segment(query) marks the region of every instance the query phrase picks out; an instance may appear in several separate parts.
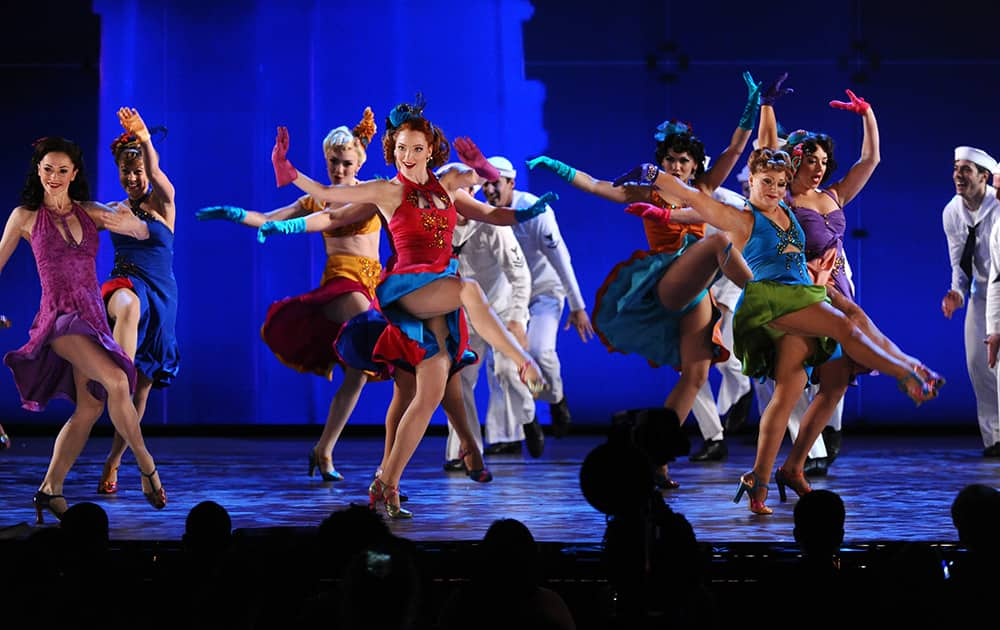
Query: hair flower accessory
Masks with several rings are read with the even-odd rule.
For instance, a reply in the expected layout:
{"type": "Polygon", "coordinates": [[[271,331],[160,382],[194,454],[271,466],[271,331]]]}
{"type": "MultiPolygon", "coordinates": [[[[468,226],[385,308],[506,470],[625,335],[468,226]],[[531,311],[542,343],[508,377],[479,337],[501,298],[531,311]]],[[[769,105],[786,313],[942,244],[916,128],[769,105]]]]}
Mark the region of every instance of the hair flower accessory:
{"type": "Polygon", "coordinates": [[[654,139],[660,142],[664,141],[668,136],[683,133],[692,133],[692,127],[690,123],[683,122],[672,119],[662,123],[656,127],[657,131],[654,135],[654,139]]]}

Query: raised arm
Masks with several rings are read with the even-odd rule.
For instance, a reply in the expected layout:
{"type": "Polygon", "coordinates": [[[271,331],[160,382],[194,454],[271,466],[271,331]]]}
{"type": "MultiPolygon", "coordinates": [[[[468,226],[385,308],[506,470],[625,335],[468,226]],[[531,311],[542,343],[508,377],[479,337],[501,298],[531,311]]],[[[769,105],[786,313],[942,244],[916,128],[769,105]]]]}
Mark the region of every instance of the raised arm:
{"type": "Polygon", "coordinates": [[[292,219],[309,215],[311,211],[303,204],[302,198],[292,204],[267,212],[250,211],[239,207],[225,205],[204,207],[196,211],[196,218],[201,221],[214,220],[226,220],[251,227],[257,228],[269,221],[278,221],[292,219]]]}
{"type": "Polygon", "coordinates": [[[583,191],[616,203],[624,203],[649,200],[649,189],[636,189],[632,187],[616,187],[609,181],[597,179],[588,174],[558,160],[544,155],[525,161],[530,171],[539,166],[549,169],[575,187],[583,191]]]}
{"type": "Polygon", "coordinates": [[[22,206],[19,206],[13,210],[6,223],[0,243],[0,274],[22,238],[31,239],[27,229],[28,223],[36,215],[22,206]]]}
{"type": "Polygon", "coordinates": [[[151,141],[151,135],[145,123],[135,108],[122,107],[118,111],[119,122],[126,131],[135,136],[140,142],[142,148],[145,167],[154,192],[162,203],[163,219],[172,230],[176,216],[175,199],[175,190],[170,180],[160,167],[158,153],[151,141]]]}
{"type": "Polygon", "coordinates": [[[835,108],[853,112],[861,116],[863,120],[863,140],[860,158],[840,181],[833,184],[828,188],[836,192],[841,205],[846,205],[860,192],[870,178],[880,161],[880,143],[877,123],[873,109],[863,98],[858,97],[850,90],[846,90],[850,102],[831,101],[830,106],[835,108]]]}
{"type": "Polygon", "coordinates": [[[760,122],[758,132],[758,148],[779,149],[781,143],[779,137],[774,105],[778,99],[787,94],[793,93],[794,89],[781,87],[788,76],[787,72],[780,75],[766,86],[762,91],[760,97],[760,122]]]}
{"type": "Polygon", "coordinates": [[[323,204],[341,205],[355,203],[369,203],[378,206],[388,218],[402,202],[402,188],[384,180],[371,181],[352,186],[324,186],[296,169],[287,158],[289,143],[289,135],[286,127],[278,127],[275,144],[272,150],[272,162],[278,187],[292,183],[319,202],[323,204]]]}
{"type": "Polygon", "coordinates": [[[761,84],[755,81],[749,72],[744,72],[743,76],[748,92],[747,100],[737,127],[734,131],[729,144],[716,159],[712,167],[697,180],[696,184],[699,189],[710,194],[722,185],[738,162],[750,138],[754,120],[757,116],[761,101],[761,84]]]}

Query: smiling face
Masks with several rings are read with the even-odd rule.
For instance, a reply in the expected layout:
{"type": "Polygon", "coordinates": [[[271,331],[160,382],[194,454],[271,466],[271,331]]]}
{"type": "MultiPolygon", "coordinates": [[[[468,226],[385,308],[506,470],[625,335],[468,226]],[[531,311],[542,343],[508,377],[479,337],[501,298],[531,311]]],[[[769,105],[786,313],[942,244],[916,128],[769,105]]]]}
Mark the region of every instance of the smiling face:
{"type": "Polygon", "coordinates": [[[148,189],[149,183],[144,164],[143,158],[133,152],[125,152],[121,157],[119,161],[119,178],[122,188],[127,192],[129,199],[139,199],[143,197],[148,189]]]}
{"type": "Polygon", "coordinates": [[[783,168],[774,168],[760,170],[749,177],[750,200],[753,205],[761,210],[768,211],[774,209],[784,197],[789,184],[787,173],[783,168]]]}
{"type": "Polygon", "coordinates": [[[328,173],[331,183],[335,185],[352,185],[356,183],[356,176],[362,162],[356,150],[352,146],[345,147],[337,146],[327,151],[326,158],[328,173]]]}
{"type": "Polygon", "coordinates": [[[973,199],[983,195],[988,181],[988,176],[980,171],[976,164],[967,160],[956,160],[954,163],[953,174],[953,181],[958,195],[966,199],[973,199]]]}
{"type": "Polygon", "coordinates": [[[495,182],[487,182],[483,184],[483,191],[487,200],[491,205],[499,207],[510,207],[512,200],[515,180],[502,176],[495,182]]]}
{"type": "Polygon", "coordinates": [[[68,154],[61,152],[50,152],[43,156],[38,165],[38,173],[45,195],[68,195],[70,183],[77,177],[77,170],[72,160],[68,154]]]}
{"type": "Polygon", "coordinates": [[[407,128],[403,128],[396,133],[393,154],[397,169],[406,177],[414,181],[425,181],[428,170],[428,163],[432,157],[432,153],[428,136],[423,132],[407,128]]]}

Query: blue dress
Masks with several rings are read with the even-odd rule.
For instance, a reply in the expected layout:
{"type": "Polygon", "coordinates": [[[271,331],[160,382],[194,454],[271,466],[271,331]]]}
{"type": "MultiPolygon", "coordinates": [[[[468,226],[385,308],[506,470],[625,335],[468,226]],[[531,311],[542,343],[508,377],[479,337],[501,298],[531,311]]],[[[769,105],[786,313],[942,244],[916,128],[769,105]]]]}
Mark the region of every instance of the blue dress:
{"type": "Polygon", "coordinates": [[[173,271],[173,254],[174,234],[165,224],[139,208],[136,214],[148,224],[150,236],[147,240],[138,240],[128,236],[112,233],[110,237],[115,249],[114,265],[110,279],[101,286],[105,303],[118,288],[130,288],[138,297],[140,304],[140,320],[138,325],[137,346],[134,362],[137,370],[152,381],[153,387],[162,388],[169,386],[178,374],[180,357],[175,330],[176,326],[178,289],[173,271]]]}
{"type": "MultiPolygon", "coordinates": [[[[805,235],[795,216],[785,204],[781,203],[779,207],[790,219],[789,229],[783,230],[750,204],[754,220],[752,234],[743,251],[743,255],[755,279],[747,284],[734,310],[734,353],[741,360],[744,374],[754,377],[774,377],[775,340],[783,335],[781,331],[771,328],[769,323],[784,315],[827,300],[826,287],[813,285],[805,260],[805,235]]],[[[815,352],[805,360],[804,367],[810,368],[840,355],[839,344],[832,338],[818,336],[815,352]]]]}

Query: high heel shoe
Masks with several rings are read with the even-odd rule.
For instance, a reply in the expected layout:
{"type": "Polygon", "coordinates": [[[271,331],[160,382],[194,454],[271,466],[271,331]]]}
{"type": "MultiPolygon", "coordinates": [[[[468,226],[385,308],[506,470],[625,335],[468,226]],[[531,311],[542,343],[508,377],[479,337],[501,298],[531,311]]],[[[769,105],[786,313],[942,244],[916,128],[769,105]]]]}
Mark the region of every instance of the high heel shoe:
{"type": "Polygon", "coordinates": [[[120,466],[115,466],[109,469],[106,461],[103,468],[97,491],[98,494],[107,495],[114,494],[118,492],[117,472],[120,466]],[[114,480],[110,479],[112,475],[116,476],[114,480]]]}
{"type": "Polygon", "coordinates": [[[528,388],[534,398],[538,398],[539,395],[551,386],[546,382],[534,360],[529,359],[519,367],[518,374],[520,379],[528,388]],[[529,370],[533,370],[536,378],[529,378],[529,370]]]}
{"type": "Polygon", "coordinates": [[[915,372],[911,372],[897,380],[898,389],[903,392],[918,406],[922,403],[935,397],[937,392],[915,372]]]}
{"type": "Polygon", "coordinates": [[[313,477],[316,469],[318,468],[323,481],[329,481],[334,482],[344,480],[344,477],[333,467],[331,458],[325,456],[317,457],[315,447],[309,451],[308,460],[309,465],[308,474],[309,477],[313,477]],[[329,471],[324,470],[324,466],[327,462],[331,463],[331,467],[329,471]]]}
{"type": "Polygon", "coordinates": [[[661,470],[657,469],[654,473],[654,484],[658,489],[669,490],[678,489],[681,485],[676,481],[671,478],[661,470]]]}
{"type": "Polygon", "coordinates": [[[774,512],[765,505],[768,492],[766,484],[761,483],[760,479],[752,471],[748,471],[741,476],[737,492],[733,500],[734,503],[739,503],[743,493],[746,492],[750,503],[750,511],[755,514],[766,515],[774,512]]]}
{"type": "Polygon", "coordinates": [[[49,510],[60,522],[67,508],[58,511],[52,504],[54,501],[61,500],[65,505],[66,501],[62,494],[47,494],[39,490],[35,494],[32,501],[36,511],[36,524],[40,525],[44,524],[43,510],[49,510]]]}
{"type": "Polygon", "coordinates": [[[472,468],[466,461],[466,457],[471,457],[473,454],[460,449],[459,458],[463,464],[465,472],[469,478],[478,483],[487,483],[493,481],[493,475],[486,467],[485,462],[483,462],[483,467],[476,469],[472,468]]]}
{"type": "MultiPolygon", "coordinates": [[[[408,495],[402,492],[398,487],[397,490],[399,496],[400,502],[405,502],[409,500],[408,495]]],[[[373,479],[377,479],[381,477],[382,469],[378,468],[374,474],[373,479]]]]}
{"type": "Polygon", "coordinates": [[[161,483],[157,489],[153,482],[153,477],[158,474],[155,467],[153,471],[147,474],[140,469],[140,474],[148,480],[150,485],[150,492],[142,491],[145,497],[152,507],[158,510],[164,508],[167,503],[167,498],[165,490],[161,483]]]}
{"type": "Polygon", "coordinates": [[[383,483],[380,478],[376,477],[372,482],[368,489],[369,497],[369,509],[376,510],[378,503],[382,503],[386,509],[386,514],[389,518],[394,520],[403,519],[408,519],[413,517],[413,513],[396,504],[390,503],[389,500],[394,494],[398,497],[399,492],[397,486],[393,486],[383,483]]]}
{"type": "Polygon", "coordinates": [[[798,497],[801,497],[808,493],[812,490],[805,478],[804,472],[793,473],[789,473],[781,466],[776,473],[775,478],[781,503],[787,501],[785,486],[792,488],[798,497]]]}

